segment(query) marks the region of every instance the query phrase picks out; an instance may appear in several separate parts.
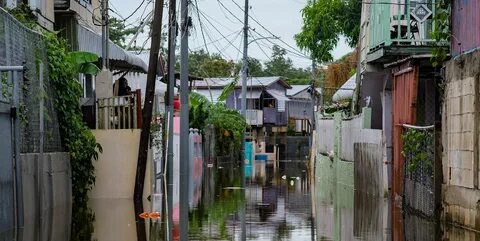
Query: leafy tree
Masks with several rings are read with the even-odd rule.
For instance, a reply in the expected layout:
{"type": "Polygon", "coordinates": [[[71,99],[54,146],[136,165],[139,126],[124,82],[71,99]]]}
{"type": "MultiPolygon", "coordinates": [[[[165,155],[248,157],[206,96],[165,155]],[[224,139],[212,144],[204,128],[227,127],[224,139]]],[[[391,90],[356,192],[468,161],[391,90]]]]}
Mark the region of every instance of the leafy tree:
{"type": "Polygon", "coordinates": [[[320,62],[328,62],[334,59],[331,52],[337,44],[340,35],[346,36],[349,46],[354,47],[358,42],[360,28],[361,6],[361,1],[355,0],[323,0],[319,1],[309,1],[306,7],[302,10],[303,20],[304,24],[300,33],[295,36],[297,44],[301,49],[311,51],[311,56],[320,62]]]}
{"type": "Polygon", "coordinates": [[[307,69],[297,68],[293,67],[293,63],[290,58],[286,57],[287,51],[275,44],[272,49],[273,53],[272,54],[271,60],[265,63],[265,75],[276,76],[282,76],[288,78],[289,80],[288,82],[292,84],[306,84],[310,83],[311,78],[310,77],[310,71],[307,69]]]}
{"type": "MultiPolygon", "coordinates": [[[[258,59],[251,57],[249,57],[248,60],[248,72],[250,76],[260,77],[265,76],[266,76],[266,74],[263,69],[262,63],[258,59]]],[[[237,63],[235,69],[235,73],[239,73],[242,67],[243,63],[243,61],[241,61],[237,63]]]]}
{"type": "Polygon", "coordinates": [[[221,57],[220,54],[214,53],[215,54],[210,54],[203,50],[198,50],[200,51],[195,51],[189,54],[189,70],[192,75],[204,77],[227,77],[231,75],[234,68],[234,63],[226,60],[221,57]]]}
{"type": "Polygon", "coordinates": [[[139,27],[131,27],[127,28],[124,22],[124,21],[118,19],[114,17],[110,17],[109,20],[109,37],[112,42],[118,45],[123,48],[127,47],[125,42],[127,37],[134,34],[138,31],[139,27]]]}

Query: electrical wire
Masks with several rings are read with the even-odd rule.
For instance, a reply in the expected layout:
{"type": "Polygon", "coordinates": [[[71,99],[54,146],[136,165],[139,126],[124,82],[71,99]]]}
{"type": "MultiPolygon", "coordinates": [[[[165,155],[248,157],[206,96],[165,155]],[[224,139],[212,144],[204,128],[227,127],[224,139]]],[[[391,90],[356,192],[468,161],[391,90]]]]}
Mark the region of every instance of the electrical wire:
{"type": "MultiPolygon", "coordinates": [[[[290,48],[299,55],[302,55],[309,59],[310,57],[307,56],[303,53],[299,51],[294,47],[287,43],[279,37],[277,36],[269,30],[255,18],[253,16],[249,15],[248,15],[250,19],[251,19],[267,32],[273,37],[277,39],[285,45],[289,47],[290,48]]],[[[231,0],[242,12],[246,12],[245,11],[239,4],[234,1],[236,0],[231,0]]],[[[221,1],[219,0],[218,0],[216,1],[221,1]]]]}
{"type": "Polygon", "coordinates": [[[232,46],[240,52],[244,53],[241,50],[235,46],[232,42],[227,39],[219,29],[208,20],[208,18],[206,18],[204,13],[203,12],[199,10],[199,12],[210,25],[223,37],[228,41],[231,46],[232,46]]]}
{"type": "Polygon", "coordinates": [[[203,40],[206,51],[209,52],[205,37],[204,30],[203,31],[203,26],[200,16],[198,4],[197,0],[195,0],[195,6],[197,14],[197,16],[199,23],[200,28],[203,40]]]}

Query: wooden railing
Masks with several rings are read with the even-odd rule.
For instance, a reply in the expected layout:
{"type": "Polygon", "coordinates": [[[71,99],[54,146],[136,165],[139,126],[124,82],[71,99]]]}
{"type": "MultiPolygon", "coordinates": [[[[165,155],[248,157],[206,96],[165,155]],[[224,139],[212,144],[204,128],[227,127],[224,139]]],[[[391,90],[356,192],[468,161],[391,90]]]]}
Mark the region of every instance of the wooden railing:
{"type": "Polygon", "coordinates": [[[372,0],[370,15],[370,49],[372,50],[384,46],[398,45],[415,46],[429,46],[434,44],[431,33],[434,28],[434,17],[438,0],[423,1],[417,0],[372,0]]]}
{"type": "Polygon", "coordinates": [[[124,96],[114,96],[114,97],[98,99],[97,102],[97,129],[134,129],[141,128],[141,96],[138,90],[137,92],[124,96]]]}

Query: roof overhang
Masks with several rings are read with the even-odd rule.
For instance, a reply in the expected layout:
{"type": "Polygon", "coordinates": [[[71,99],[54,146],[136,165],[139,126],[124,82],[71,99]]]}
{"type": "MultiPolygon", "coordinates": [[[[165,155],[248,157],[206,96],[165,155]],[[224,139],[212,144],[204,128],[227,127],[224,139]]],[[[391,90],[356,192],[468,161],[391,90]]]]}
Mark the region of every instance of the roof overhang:
{"type": "MultiPolygon", "coordinates": [[[[140,72],[146,73],[148,69],[147,65],[142,59],[135,55],[126,51],[117,45],[110,41],[109,42],[109,59],[111,68],[117,70],[122,70],[140,72]]],[[[82,25],[78,24],[77,32],[78,46],[78,51],[84,51],[94,53],[101,57],[102,55],[102,36],[96,33],[92,30],[82,25]]]]}

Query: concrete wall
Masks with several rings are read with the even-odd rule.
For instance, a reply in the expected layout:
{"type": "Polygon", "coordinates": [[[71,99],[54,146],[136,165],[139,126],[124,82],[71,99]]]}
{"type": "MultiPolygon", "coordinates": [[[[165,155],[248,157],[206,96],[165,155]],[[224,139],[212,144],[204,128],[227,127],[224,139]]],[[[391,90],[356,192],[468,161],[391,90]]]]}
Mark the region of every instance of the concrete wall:
{"type": "MultiPolygon", "coordinates": [[[[99,154],[99,160],[94,163],[95,167],[96,183],[90,194],[90,198],[120,198],[133,199],[134,188],[136,172],[139,143],[141,129],[134,129],[130,130],[92,130],[98,143],[100,143],[104,152],[99,154]]],[[[145,178],[144,195],[145,197],[149,195],[151,190],[151,177],[150,160],[147,160],[147,169],[145,178]]],[[[151,159],[151,150],[148,157],[151,159]]]]}
{"type": "MultiPolygon", "coordinates": [[[[336,113],[334,119],[317,118],[316,127],[317,150],[316,157],[329,156],[334,164],[338,166],[337,173],[341,172],[351,177],[353,187],[353,180],[363,180],[365,175],[369,175],[374,174],[375,179],[370,183],[358,183],[366,187],[356,186],[359,190],[373,190],[368,186],[375,185],[378,192],[370,194],[379,196],[388,191],[389,184],[388,167],[384,160],[382,149],[384,147],[383,134],[381,130],[370,129],[371,125],[371,109],[365,107],[361,115],[347,119],[343,118],[342,113],[336,113]],[[359,176],[354,178],[354,172],[359,176]]],[[[350,185],[337,178],[337,182],[343,183],[346,185],[350,185]]]]}
{"type": "Polygon", "coordinates": [[[22,175],[24,222],[24,227],[22,230],[23,240],[45,240],[59,241],[70,240],[70,225],[71,217],[72,205],[71,207],[72,197],[71,168],[68,153],[45,153],[42,158],[40,154],[21,154],[20,158],[22,163],[22,175]]]}
{"type": "Polygon", "coordinates": [[[469,54],[463,55],[455,59],[448,62],[446,66],[446,83],[442,119],[442,131],[443,153],[442,161],[444,181],[443,179],[442,195],[444,210],[443,216],[446,220],[480,230],[480,222],[476,221],[480,218],[478,203],[480,199],[478,166],[479,160],[479,130],[480,106],[477,101],[480,101],[479,81],[480,71],[480,50],[469,54]]]}
{"type": "Polygon", "coordinates": [[[320,154],[328,155],[329,152],[333,152],[334,144],[334,139],[332,138],[334,135],[334,120],[331,118],[327,118],[321,117],[319,113],[316,113],[316,131],[317,149],[318,153],[320,154]]]}

